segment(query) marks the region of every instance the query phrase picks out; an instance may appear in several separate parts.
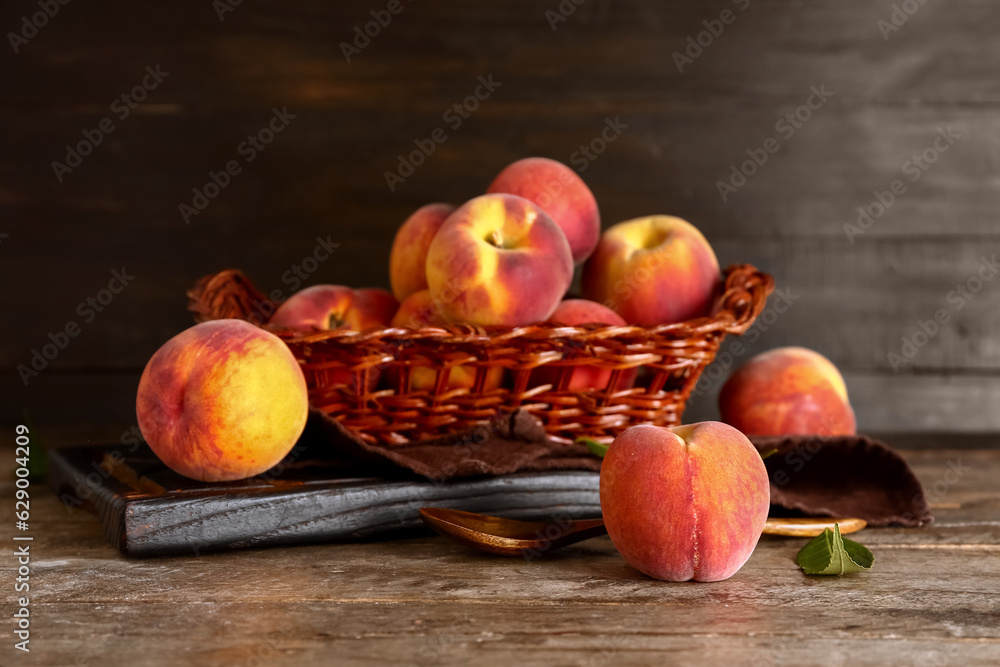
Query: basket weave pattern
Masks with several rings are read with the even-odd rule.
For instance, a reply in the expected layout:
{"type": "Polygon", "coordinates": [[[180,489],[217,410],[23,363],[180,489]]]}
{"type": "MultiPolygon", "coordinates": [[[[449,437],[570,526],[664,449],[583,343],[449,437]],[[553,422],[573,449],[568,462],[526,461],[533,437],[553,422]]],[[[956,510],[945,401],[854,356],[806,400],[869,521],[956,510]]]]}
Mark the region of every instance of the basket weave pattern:
{"type": "Polygon", "coordinates": [[[651,327],[594,325],[569,327],[547,323],[518,327],[484,327],[462,324],[420,329],[390,328],[360,332],[336,330],[304,334],[273,328],[265,323],[277,304],[264,297],[241,272],[232,269],[202,278],[189,293],[189,307],[199,321],[227,318],[246,319],[283,337],[304,370],[312,406],[329,414],[354,435],[369,442],[401,444],[449,435],[484,426],[519,408],[537,416],[551,439],[567,443],[582,435],[608,443],[625,427],[642,422],[668,426],[679,425],[685,405],[703,369],[712,361],[725,335],[745,333],[762,310],[774,286],[773,278],[749,265],[732,265],[724,273],[724,287],[710,316],[680,323],[651,327]],[[581,365],[612,370],[608,388],[579,391],[566,390],[572,368],[581,365]],[[435,388],[415,392],[410,386],[410,368],[424,365],[437,370],[435,388]],[[477,369],[473,388],[446,390],[448,374],[458,365],[477,369]],[[542,365],[561,368],[556,384],[533,386],[532,371],[542,365]],[[489,367],[506,368],[504,384],[498,388],[484,390],[489,367]],[[616,388],[625,370],[639,368],[639,381],[631,388],[616,388]],[[334,371],[350,370],[350,384],[330,382],[334,371]]]}

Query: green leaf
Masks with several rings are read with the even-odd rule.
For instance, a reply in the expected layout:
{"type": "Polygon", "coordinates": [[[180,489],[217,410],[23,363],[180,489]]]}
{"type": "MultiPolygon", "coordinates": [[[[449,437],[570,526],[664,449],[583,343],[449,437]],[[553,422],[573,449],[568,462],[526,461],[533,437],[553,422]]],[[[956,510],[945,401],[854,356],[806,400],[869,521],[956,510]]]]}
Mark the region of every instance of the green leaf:
{"type": "Polygon", "coordinates": [[[603,458],[608,450],[609,446],[591,438],[585,437],[580,437],[575,440],[575,444],[585,444],[592,453],[597,456],[603,458]]]}
{"type": "Polygon", "coordinates": [[[862,545],[846,538],[842,538],[844,547],[851,561],[861,569],[871,569],[874,563],[874,556],[871,551],[862,545]]]}
{"type": "Polygon", "coordinates": [[[779,449],[775,448],[771,448],[773,449],[768,450],[761,454],[760,455],[762,459],[766,459],[771,456],[777,453],[779,449]]]}
{"type": "Polygon", "coordinates": [[[833,532],[828,528],[799,551],[795,560],[807,575],[841,575],[870,569],[874,562],[874,556],[868,549],[856,542],[843,538],[840,532],[839,524],[835,524],[833,532]]]}

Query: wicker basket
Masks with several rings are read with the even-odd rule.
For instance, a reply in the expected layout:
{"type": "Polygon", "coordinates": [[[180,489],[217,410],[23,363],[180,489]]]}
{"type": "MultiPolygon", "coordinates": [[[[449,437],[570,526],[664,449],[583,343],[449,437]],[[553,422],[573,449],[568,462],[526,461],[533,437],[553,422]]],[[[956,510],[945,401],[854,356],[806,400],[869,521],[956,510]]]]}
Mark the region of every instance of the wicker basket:
{"type": "Polygon", "coordinates": [[[703,370],[713,359],[726,334],[743,334],[761,312],[774,286],[773,278],[748,265],[733,265],[725,271],[724,289],[709,317],[649,328],[634,326],[564,326],[541,324],[513,328],[464,325],[421,329],[391,328],[361,332],[337,330],[303,334],[277,329],[265,323],[277,305],[259,292],[240,271],[230,270],[202,278],[189,293],[190,307],[199,321],[226,318],[243,318],[275,332],[285,340],[303,367],[313,406],[329,414],[355,436],[370,442],[401,444],[449,435],[488,425],[519,408],[538,417],[552,440],[569,443],[581,435],[609,443],[623,428],[640,423],[679,425],[686,401],[703,370]],[[571,368],[582,365],[612,370],[608,389],[579,391],[566,391],[571,368]],[[449,369],[466,365],[477,368],[473,388],[446,390],[449,369]],[[413,391],[410,387],[410,368],[423,365],[438,369],[433,390],[413,391]],[[533,386],[532,370],[544,365],[561,367],[556,384],[533,386]],[[506,379],[500,388],[484,390],[488,368],[505,367],[506,379]],[[615,389],[626,370],[640,368],[635,387],[615,389]],[[345,369],[350,372],[351,382],[331,383],[335,371],[342,381],[345,369]]]}

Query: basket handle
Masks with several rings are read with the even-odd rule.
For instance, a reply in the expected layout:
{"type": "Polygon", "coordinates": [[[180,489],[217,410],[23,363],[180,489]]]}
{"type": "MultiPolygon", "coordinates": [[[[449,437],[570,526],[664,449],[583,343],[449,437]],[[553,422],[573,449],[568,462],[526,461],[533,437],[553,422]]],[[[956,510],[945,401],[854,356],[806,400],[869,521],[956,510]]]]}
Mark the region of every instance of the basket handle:
{"type": "Polygon", "coordinates": [[[252,282],[240,270],[228,269],[215,274],[207,275],[199,279],[193,288],[187,291],[189,310],[194,314],[196,322],[220,319],[243,319],[258,325],[265,323],[277,308],[277,304],[256,289],[252,282]]]}
{"type": "Polygon", "coordinates": [[[735,264],[729,266],[725,272],[724,290],[716,303],[716,313],[729,321],[721,328],[728,333],[738,335],[745,333],[763,310],[768,296],[774,291],[775,282],[773,277],[748,264],[735,264]]]}

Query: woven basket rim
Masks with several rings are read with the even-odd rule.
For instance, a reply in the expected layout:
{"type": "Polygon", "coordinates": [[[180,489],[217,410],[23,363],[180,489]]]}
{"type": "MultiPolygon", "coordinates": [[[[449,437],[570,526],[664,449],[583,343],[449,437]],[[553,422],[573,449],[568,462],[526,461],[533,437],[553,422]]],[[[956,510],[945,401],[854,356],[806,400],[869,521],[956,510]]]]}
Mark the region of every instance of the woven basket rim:
{"type": "Polygon", "coordinates": [[[240,270],[231,269],[202,278],[189,292],[189,307],[198,321],[239,317],[276,334],[289,346],[305,373],[311,401],[359,439],[392,445],[425,440],[494,422],[499,417],[521,409],[539,419],[549,439],[566,444],[583,435],[605,441],[627,426],[635,423],[679,424],[690,392],[727,334],[744,334],[763,310],[775,283],[772,277],[748,264],[728,266],[711,315],[683,322],[655,326],[587,324],[576,327],[550,322],[511,327],[458,324],[425,328],[387,327],[360,332],[347,330],[299,332],[266,324],[279,305],[263,295],[240,270]],[[569,389],[570,373],[575,366],[590,366],[610,373],[606,386],[569,389]],[[465,364],[475,369],[471,387],[449,387],[449,373],[465,364]],[[411,369],[434,367],[433,386],[412,386],[411,369]],[[488,385],[487,372],[500,366],[504,373],[503,385],[488,385]],[[551,379],[538,381],[535,370],[546,366],[557,374],[551,379]]]}
{"type": "MultiPolygon", "coordinates": [[[[715,299],[711,315],[680,322],[651,326],[586,324],[573,326],[554,322],[541,322],[517,326],[483,326],[466,323],[456,323],[418,328],[402,327],[384,327],[358,331],[341,329],[304,332],[276,326],[264,321],[261,326],[292,343],[314,343],[325,342],[353,345],[375,340],[390,342],[422,340],[433,340],[442,345],[496,344],[520,338],[540,341],[568,338],[587,342],[609,339],[620,341],[636,338],[653,336],[700,337],[714,333],[743,334],[764,306],[764,298],[747,304],[729,302],[735,293],[744,293],[755,285],[747,284],[756,280],[765,298],[774,290],[774,278],[748,264],[733,264],[724,271],[724,288],[715,299]]],[[[201,320],[200,297],[215,284],[236,279],[250,285],[249,279],[238,269],[229,269],[203,277],[193,289],[188,290],[189,308],[201,320]]],[[[259,301],[275,308],[281,303],[260,295],[259,301]]]]}

